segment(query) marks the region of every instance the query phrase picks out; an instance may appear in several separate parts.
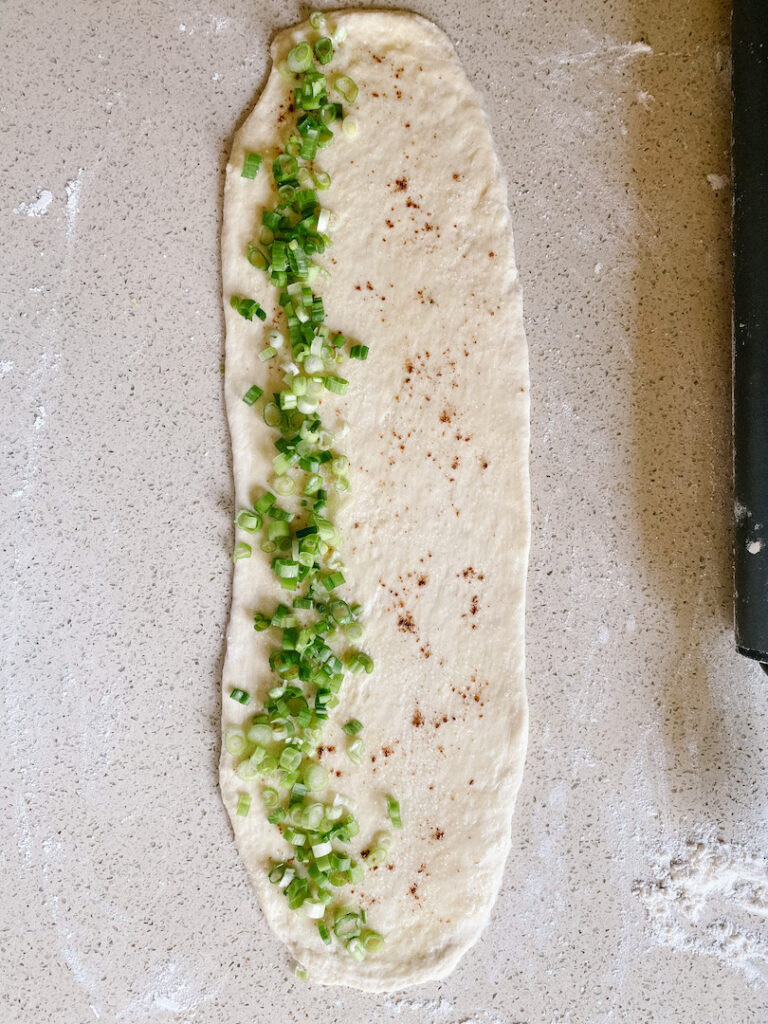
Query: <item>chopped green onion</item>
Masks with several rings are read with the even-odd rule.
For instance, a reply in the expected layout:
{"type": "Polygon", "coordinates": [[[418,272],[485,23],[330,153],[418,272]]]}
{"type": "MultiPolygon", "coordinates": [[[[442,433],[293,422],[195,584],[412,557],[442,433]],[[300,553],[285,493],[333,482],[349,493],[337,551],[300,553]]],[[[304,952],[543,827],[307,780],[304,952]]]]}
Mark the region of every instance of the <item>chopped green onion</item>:
{"type": "Polygon", "coordinates": [[[286,747],[281,754],[278,762],[280,767],[285,769],[290,772],[297,769],[302,760],[301,753],[293,747],[286,747]]]}
{"type": "Polygon", "coordinates": [[[343,727],[343,731],[350,736],[356,735],[362,731],[363,727],[362,723],[356,719],[350,719],[343,727]]]}
{"type": "Polygon", "coordinates": [[[369,347],[361,344],[356,344],[351,347],[350,352],[350,357],[360,360],[366,360],[368,355],[369,347]]]}
{"type": "Polygon", "coordinates": [[[334,89],[349,103],[354,103],[358,95],[358,88],[355,82],[345,74],[336,78],[333,84],[334,89]]]}
{"type": "Polygon", "coordinates": [[[379,933],[372,930],[366,930],[361,933],[360,938],[367,953],[375,953],[381,950],[385,944],[383,936],[379,933]]]}
{"type": "Polygon", "coordinates": [[[236,811],[237,815],[246,817],[250,809],[252,797],[248,794],[240,794],[238,800],[236,811]]]}
{"type": "Polygon", "coordinates": [[[266,787],[262,792],[262,799],[265,807],[269,809],[275,808],[279,801],[279,795],[278,791],[270,787],[266,787]]]}
{"type": "Polygon", "coordinates": [[[322,580],[323,585],[329,592],[341,585],[345,582],[345,578],[341,572],[332,572],[323,577],[322,580]]]}
{"type": "Polygon", "coordinates": [[[248,179],[255,178],[260,168],[262,162],[262,158],[258,153],[252,152],[248,152],[244,161],[241,176],[248,179]]]}
{"type": "Polygon", "coordinates": [[[358,125],[356,119],[350,116],[346,116],[342,122],[342,131],[347,137],[352,138],[356,136],[358,131],[358,125]]]}
{"type": "Polygon", "coordinates": [[[251,546],[245,542],[239,542],[235,544],[233,551],[233,561],[236,562],[240,560],[251,558],[252,550],[251,546]]]}
{"type": "Polygon", "coordinates": [[[262,527],[263,521],[260,515],[247,509],[239,510],[235,521],[238,528],[253,533],[262,527]]]}
{"type": "Polygon", "coordinates": [[[265,254],[256,246],[252,243],[249,243],[247,249],[247,259],[251,265],[260,270],[265,270],[269,267],[269,262],[265,254]]]}
{"type": "Polygon", "coordinates": [[[367,864],[371,867],[377,867],[384,863],[387,857],[387,850],[379,846],[377,846],[370,850],[367,860],[367,864]]]}
{"type": "Polygon", "coordinates": [[[387,801],[387,808],[390,819],[394,828],[402,829],[402,824],[400,806],[398,800],[391,796],[388,796],[387,801]]]}
{"type": "Polygon", "coordinates": [[[326,788],[329,780],[329,775],[328,771],[324,766],[317,764],[311,764],[305,775],[306,784],[310,791],[318,791],[326,788]]]}
{"type": "Polygon", "coordinates": [[[317,926],[319,934],[322,940],[326,945],[330,945],[332,941],[329,930],[326,924],[322,920],[318,922],[317,926]]]}
{"type": "Polygon", "coordinates": [[[244,705],[250,701],[250,694],[242,689],[238,688],[233,688],[230,692],[230,698],[244,705]]]}
{"type": "Polygon", "coordinates": [[[254,384],[248,390],[243,397],[243,402],[250,406],[254,404],[263,394],[263,389],[254,384]]]}
{"type": "Polygon", "coordinates": [[[225,749],[233,756],[238,757],[242,755],[247,747],[247,743],[245,735],[242,729],[235,727],[228,729],[225,735],[225,749]]]}
{"type": "Polygon", "coordinates": [[[288,55],[287,61],[289,69],[295,73],[300,73],[309,70],[312,65],[312,50],[308,43],[302,42],[291,49],[288,55]]]}
{"type": "Polygon", "coordinates": [[[294,972],[297,979],[304,981],[308,979],[308,971],[304,968],[300,966],[297,966],[294,972]]]}
{"type": "Polygon", "coordinates": [[[309,17],[310,24],[315,30],[320,31],[325,27],[325,16],[323,12],[319,11],[313,11],[309,17]]]}
{"type": "Polygon", "coordinates": [[[266,319],[267,314],[255,300],[244,298],[237,296],[232,296],[230,300],[231,307],[237,311],[241,316],[250,321],[255,316],[262,321],[266,319]]]}
{"type": "Polygon", "coordinates": [[[331,39],[327,37],[322,37],[315,42],[314,51],[318,61],[322,65],[329,63],[333,57],[333,45],[331,39]]]}
{"type": "Polygon", "coordinates": [[[324,378],[324,385],[326,389],[334,393],[343,395],[346,394],[349,384],[349,382],[343,378],[332,376],[328,376],[324,378]]]}
{"type": "Polygon", "coordinates": [[[347,754],[350,760],[355,764],[361,764],[364,751],[364,744],[362,738],[356,738],[349,743],[347,747],[347,754]]]}

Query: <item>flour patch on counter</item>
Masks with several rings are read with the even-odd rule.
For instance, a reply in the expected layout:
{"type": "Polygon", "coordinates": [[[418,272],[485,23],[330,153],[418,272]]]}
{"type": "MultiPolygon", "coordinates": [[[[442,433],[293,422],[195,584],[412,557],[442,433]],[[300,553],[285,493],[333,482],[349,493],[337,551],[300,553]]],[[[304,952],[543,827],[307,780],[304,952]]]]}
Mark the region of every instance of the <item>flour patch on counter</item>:
{"type": "Polygon", "coordinates": [[[640,898],[657,941],[676,950],[715,957],[722,965],[742,972],[752,984],[768,982],[768,858],[741,845],[730,843],[707,832],[679,843],[668,845],[657,852],[652,867],[653,878],[635,884],[633,891],[640,898]]]}
{"type": "Polygon", "coordinates": [[[15,208],[13,212],[31,217],[37,217],[45,215],[54,197],[52,192],[47,189],[38,189],[36,199],[28,203],[22,202],[15,208]]]}
{"type": "Polygon", "coordinates": [[[67,224],[66,231],[67,243],[71,242],[79,209],[80,196],[82,185],[83,169],[79,168],[75,178],[67,181],[65,186],[66,196],[65,211],[67,224]]]}

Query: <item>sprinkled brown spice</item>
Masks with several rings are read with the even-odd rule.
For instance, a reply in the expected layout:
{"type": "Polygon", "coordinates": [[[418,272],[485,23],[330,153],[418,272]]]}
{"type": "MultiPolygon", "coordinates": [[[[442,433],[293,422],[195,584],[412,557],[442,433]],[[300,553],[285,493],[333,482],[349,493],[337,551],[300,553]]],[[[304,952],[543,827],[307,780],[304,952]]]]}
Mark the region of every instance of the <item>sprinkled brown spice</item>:
{"type": "Polygon", "coordinates": [[[395,179],[394,186],[395,191],[407,191],[408,183],[406,178],[395,179]]]}
{"type": "Polygon", "coordinates": [[[425,586],[427,582],[427,577],[423,575],[418,577],[417,582],[417,586],[421,587],[425,586]]]}
{"type": "Polygon", "coordinates": [[[454,172],[452,176],[454,181],[458,181],[462,179],[462,175],[456,172],[454,172]]]}
{"type": "Polygon", "coordinates": [[[414,898],[418,900],[419,898],[417,891],[417,883],[413,883],[409,888],[409,892],[414,898]]]}
{"type": "Polygon", "coordinates": [[[394,223],[389,219],[386,219],[385,223],[387,227],[391,229],[394,227],[394,223]]]}
{"type": "Polygon", "coordinates": [[[414,209],[420,209],[420,205],[409,197],[406,201],[406,207],[414,209]]]}
{"type": "Polygon", "coordinates": [[[488,253],[488,257],[490,258],[494,258],[495,257],[495,253],[492,251],[488,253]]]}
{"type": "Polygon", "coordinates": [[[476,615],[479,609],[479,603],[477,595],[473,595],[472,598],[470,608],[470,614],[476,615]]]}
{"type": "Polygon", "coordinates": [[[398,618],[398,628],[405,633],[415,633],[416,629],[415,623],[410,612],[406,611],[398,618]]]}
{"type": "Polygon", "coordinates": [[[390,757],[393,752],[392,748],[387,746],[383,746],[381,749],[382,753],[385,757],[390,757]]]}
{"type": "Polygon", "coordinates": [[[443,830],[436,828],[431,837],[435,840],[442,840],[445,834],[443,830]]]}
{"type": "Polygon", "coordinates": [[[451,417],[447,410],[444,409],[440,415],[440,422],[445,423],[451,423],[451,417]]]}
{"type": "Polygon", "coordinates": [[[415,727],[419,727],[423,725],[425,720],[419,708],[417,708],[414,713],[412,720],[412,725],[415,727]]]}

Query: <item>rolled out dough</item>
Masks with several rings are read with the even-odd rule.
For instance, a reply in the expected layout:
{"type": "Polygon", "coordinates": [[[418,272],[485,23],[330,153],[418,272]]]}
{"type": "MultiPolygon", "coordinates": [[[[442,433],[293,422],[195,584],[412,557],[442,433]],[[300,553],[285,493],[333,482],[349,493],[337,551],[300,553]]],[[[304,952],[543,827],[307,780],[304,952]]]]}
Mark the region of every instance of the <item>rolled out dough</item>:
{"type": "MultiPolygon", "coordinates": [[[[359,86],[356,138],[339,137],[316,160],[333,180],[322,201],[333,211],[332,247],[320,260],[332,276],[320,285],[330,326],[370,346],[368,362],[344,364],[350,392],[342,398],[328,394],[321,411],[328,425],[344,418],[351,426],[342,446],[351,459],[352,492],[336,515],[343,534],[348,598],[364,604],[365,646],[376,662],[373,676],[350,676],[324,736],[323,763],[333,770],[332,787],[348,797],[362,828],[352,845],[356,854],[387,826],[386,793],[400,798],[404,825],[385,864],[367,874],[350,899],[366,907],[370,925],[388,936],[384,950],[358,964],[338,945],[329,950],[321,942],[314,923],[289,910],[282,892],[267,881],[268,863],[291,852],[262,814],[257,784],[243,784],[228,753],[221,753],[221,787],[241,855],[268,922],[313,979],[381,992],[447,975],[485,926],[501,882],[526,746],[527,716],[524,677],[524,597],[529,538],[529,410],[527,354],[505,187],[485,116],[447,38],[430,22],[408,13],[345,12],[330,16],[349,33],[328,71],[350,75],[359,86]],[[360,768],[346,759],[341,724],[353,716],[363,721],[366,755],[360,768]],[[255,800],[247,818],[234,813],[239,793],[251,789],[255,800]]],[[[245,151],[274,154],[283,143],[290,85],[274,69],[292,45],[312,32],[306,24],[280,33],[272,45],[273,69],[255,108],[235,137],[226,183],[222,251],[226,328],[226,400],[231,431],[237,508],[248,505],[270,480],[273,436],[257,411],[241,401],[250,384],[269,382],[257,357],[266,329],[279,322],[276,290],[245,259],[246,244],[257,233],[261,209],[274,198],[268,158],[254,181],[239,177],[245,151]],[[232,294],[256,297],[268,313],[266,325],[244,321],[228,305],[232,294]]],[[[227,698],[231,686],[242,685],[261,699],[273,682],[268,669],[269,634],[254,632],[251,616],[281,599],[258,543],[251,559],[236,563],[223,680],[223,726],[246,721],[254,711],[227,698]]]]}

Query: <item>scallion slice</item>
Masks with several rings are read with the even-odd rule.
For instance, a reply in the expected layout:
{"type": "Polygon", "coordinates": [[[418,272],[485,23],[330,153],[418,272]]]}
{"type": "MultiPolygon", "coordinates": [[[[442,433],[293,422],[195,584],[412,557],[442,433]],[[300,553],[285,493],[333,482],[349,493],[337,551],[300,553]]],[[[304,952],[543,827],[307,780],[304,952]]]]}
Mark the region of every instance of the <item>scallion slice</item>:
{"type": "Polygon", "coordinates": [[[301,42],[291,49],[287,57],[288,68],[295,73],[300,73],[309,70],[312,64],[312,50],[307,42],[301,42]]]}
{"type": "Polygon", "coordinates": [[[248,390],[243,396],[243,402],[247,405],[251,406],[263,395],[263,389],[254,384],[248,390]]]}
{"type": "Polygon", "coordinates": [[[250,558],[252,554],[252,550],[251,546],[245,542],[239,542],[234,545],[232,558],[234,562],[250,558]]]}
{"type": "Polygon", "coordinates": [[[354,103],[357,98],[359,90],[355,82],[349,76],[343,75],[337,77],[333,84],[334,89],[349,103],[354,103]]]}
{"type": "Polygon", "coordinates": [[[262,156],[255,152],[248,152],[245,157],[241,173],[241,177],[249,179],[255,178],[260,168],[262,161],[262,156]]]}
{"type": "Polygon", "coordinates": [[[319,63],[322,65],[328,64],[333,58],[333,44],[330,38],[326,37],[322,37],[315,42],[314,49],[315,55],[319,63]]]}
{"type": "Polygon", "coordinates": [[[235,687],[230,692],[230,698],[241,704],[247,704],[250,700],[250,694],[246,691],[240,688],[235,687]]]}
{"type": "Polygon", "coordinates": [[[399,801],[390,795],[387,799],[387,808],[390,819],[394,828],[402,829],[402,824],[400,806],[399,801]]]}
{"type": "Polygon", "coordinates": [[[243,754],[247,747],[247,741],[244,733],[242,729],[235,727],[230,727],[225,734],[225,748],[232,756],[239,757],[243,754]]]}
{"type": "Polygon", "coordinates": [[[236,811],[237,815],[246,817],[250,809],[252,799],[250,795],[244,793],[239,795],[236,811]]]}
{"type": "Polygon", "coordinates": [[[235,521],[238,528],[250,533],[254,533],[262,527],[263,523],[262,517],[258,514],[248,509],[239,510],[235,521]]]}
{"type": "Polygon", "coordinates": [[[354,736],[361,732],[363,728],[362,723],[356,719],[349,719],[343,727],[343,731],[350,736],[354,736]]]}

